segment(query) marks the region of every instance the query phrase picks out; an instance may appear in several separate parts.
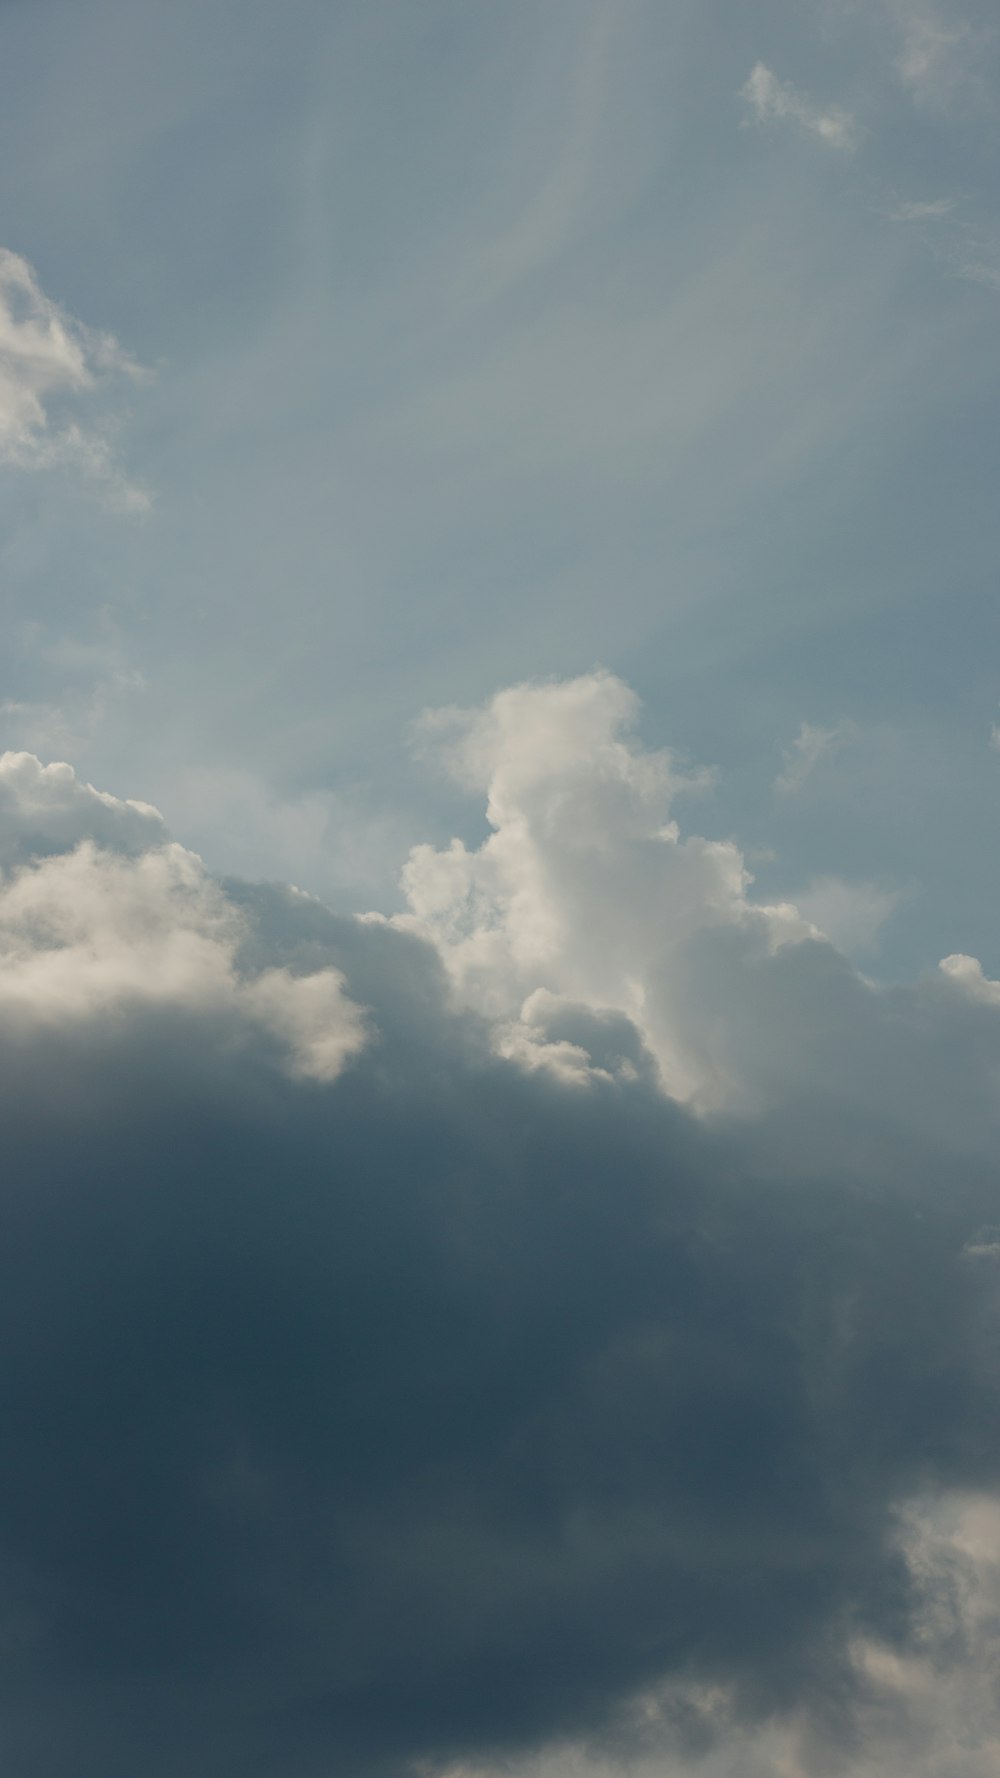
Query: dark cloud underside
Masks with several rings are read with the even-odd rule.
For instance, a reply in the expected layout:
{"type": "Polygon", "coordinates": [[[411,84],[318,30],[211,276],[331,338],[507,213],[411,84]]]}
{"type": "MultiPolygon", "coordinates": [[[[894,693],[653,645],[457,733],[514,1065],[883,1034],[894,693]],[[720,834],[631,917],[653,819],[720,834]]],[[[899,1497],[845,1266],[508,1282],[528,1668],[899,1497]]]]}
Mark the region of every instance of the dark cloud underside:
{"type": "Polygon", "coordinates": [[[848,1642],[863,1632],[906,1646],[917,1600],[896,1543],[893,1505],[932,1485],[987,1486],[998,1476],[996,1381],[981,1360],[993,1273],[961,1260],[970,1229],[988,1220],[993,1186],[971,1162],[940,1178],[935,1160],[890,1184],[835,1161],[803,1183],[758,1125],[701,1126],[642,1081],[572,1086],[492,1057],[478,1021],[445,1012],[435,959],[420,943],[382,927],[355,927],[262,893],[257,931],[303,966],[335,962],[376,1016],[381,1036],[334,1085],[290,1082],[275,1072],[266,1043],[233,1052],[181,1013],[146,1012],[73,1034],[23,1036],[3,1054],[5,1239],[0,1265],[4,1695],[0,1750],[13,1773],[260,1775],[378,1774],[605,1729],[635,1690],[673,1673],[725,1682],[748,1718],[807,1700],[849,1721],[848,1642]]]}

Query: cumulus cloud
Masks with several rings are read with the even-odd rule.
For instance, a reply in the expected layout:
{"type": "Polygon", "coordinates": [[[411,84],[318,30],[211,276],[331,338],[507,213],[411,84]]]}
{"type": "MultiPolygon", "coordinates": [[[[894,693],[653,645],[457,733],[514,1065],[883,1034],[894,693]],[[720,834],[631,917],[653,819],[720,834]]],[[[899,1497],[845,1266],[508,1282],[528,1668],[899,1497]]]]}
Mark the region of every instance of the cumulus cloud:
{"type": "Polygon", "coordinates": [[[0,867],[7,869],[16,864],[71,851],[85,839],[119,853],[134,855],[169,839],[160,811],[145,802],[117,798],[80,780],[71,766],[62,761],[45,765],[35,756],[24,751],[0,754],[0,867]]]}
{"type": "Polygon", "coordinates": [[[269,969],[247,978],[237,965],[243,922],[238,911],[205,872],[199,857],[167,839],[160,814],[148,805],[116,799],[80,782],[67,764],[43,766],[29,754],[0,756],[0,860],[8,867],[0,888],[0,1016],[15,1025],[86,1023],[147,1004],[220,1020],[238,1036],[241,1026],[260,1027],[281,1042],[293,1073],[330,1080],[364,1041],[364,1018],[344,994],[342,978],[333,969],[295,978],[287,970],[269,969]]]}
{"type": "Polygon", "coordinates": [[[66,314],[44,293],[34,270],[21,255],[0,248],[0,463],[23,469],[70,467],[96,486],[111,505],[130,511],[144,510],[149,504],[149,494],[130,480],[117,461],[107,419],[96,418],[87,411],[99,386],[116,378],[134,380],[142,373],[110,334],[97,333],[66,314]]]}
{"type": "Polygon", "coordinates": [[[698,933],[725,927],[744,930],[767,950],[810,931],[792,908],[755,906],[748,899],[749,876],[738,848],[731,842],[682,837],[670,813],[675,796],[693,785],[667,752],[647,752],[632,733],[638,702],[623,683],[609,674],[596,674],[558,685],[525,685],[500,693],[483,711],[445,711],[424,719],[424,740],[437,736],[444,761],[461,782],[484,793],[491,836],[474,852],[456,839],[446,851],[415,847],[402,876],[410,910],[398,923],[429,938],[445,961],[462,1003],[490,1013],[503,1042],[523,1055],[543,1051],[568,1062],[559,1025],[579,1006],[627,1016],[656,1057],[669,1090],[681,1098],[719,1083],[706,1080],[678,1023],[671,973],[698,933]]]}
{"type": "Polygon", "coordinates": [[[740,92],[757,122],[787,121],[797,125],[836,150],[850,150],[856,145],[857,131],[854,118],[840,106],[822,107],[789,82],[780,80],[764,63],[757,62],[740,92]]]}
{"type": "Polygon", "coordinates": [[[22,756],[0,769],[0,831],[9,828],[0,898],[0,1105],[5,1135],[0,1398],[8,1449],[0,1480],[0,1755],[7,1770],[97,1778],[240,1772],[247,1778],[393,1778],[669,1769],[716,1778],[920,1773],[985,1778],[996,1742],[992,1544],[1000,1485],[996,1242],[1000,994],[970,959],[953,959],[910,989],[867,983],[799,911],[759,905],[736,845],[682,834],[671,810],[700,780],[640,741],[636,700],[610,675],[513,688],[478,709],[428,718],[423,734],[490,811],[483,845],[416,850],[407,866],[408,914],[344,919],[296,891],[213,880],[145,805],[119,801],[22,756]]]}

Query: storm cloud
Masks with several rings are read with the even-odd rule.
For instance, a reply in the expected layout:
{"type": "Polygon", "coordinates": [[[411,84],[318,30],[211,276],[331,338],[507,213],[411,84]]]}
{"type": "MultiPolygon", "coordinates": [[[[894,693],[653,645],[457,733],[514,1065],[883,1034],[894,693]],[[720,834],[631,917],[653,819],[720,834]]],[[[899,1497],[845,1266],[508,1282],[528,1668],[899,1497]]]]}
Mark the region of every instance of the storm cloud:
{"type": "Polygon", "coordinates": [[[215,881],[145,805],[123,804],[22,756],[3,761],[0,1010],[4,1241],[0,1256],[0,1409],[6,1437],[0,1480],[0,1754],[12,1773],[211,1778],[383,1778],[545,1759],[560,1744],[699,1764],[797,1723],[799,1772],[849,1762],[888,1666],[926,1676],[954,1664],[963,1632],[913,1526],[1000,1488],[995,1240],[1000,995],[967,958],[909,988],[874,988],[794,909],[758,906],[737,848],[681,835],[668,816],[686,776],[635,739],[635,705],[620,682],[598,674],[569,684],[519,687],[475,713],[438,719],[453,767],[489,795],[490,835],[480,849],[418,850],[408,866],[409,914],[345,919],[292,888],[215,881]]]}

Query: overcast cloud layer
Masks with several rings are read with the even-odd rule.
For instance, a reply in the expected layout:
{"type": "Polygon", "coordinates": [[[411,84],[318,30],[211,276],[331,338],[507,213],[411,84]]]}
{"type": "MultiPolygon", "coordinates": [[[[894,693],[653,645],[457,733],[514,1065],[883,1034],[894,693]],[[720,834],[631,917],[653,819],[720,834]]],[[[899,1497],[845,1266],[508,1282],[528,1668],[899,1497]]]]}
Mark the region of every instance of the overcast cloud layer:
{"type": "Polygon", "coordinates": [[[493,8],[442,0],[33,0],[0,6],[0,1578],[0,1771],[25,1778],[993,1778],[1000,1765],[1000,1014],[996,444],[1000,28],[984,0],[512,0],[493,8]]]}

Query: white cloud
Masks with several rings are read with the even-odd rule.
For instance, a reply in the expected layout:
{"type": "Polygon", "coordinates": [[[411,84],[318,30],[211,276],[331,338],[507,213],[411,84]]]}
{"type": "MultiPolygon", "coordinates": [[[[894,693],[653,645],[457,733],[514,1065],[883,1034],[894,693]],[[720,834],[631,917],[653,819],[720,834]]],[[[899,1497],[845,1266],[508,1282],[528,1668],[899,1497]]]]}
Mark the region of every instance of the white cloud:
{"type": "Polygon", "coordinates": [[[685,1097],[706,1084],[686,1045],[670,990],[671,962],[701,931],[720,926],[753,928],[767,947],[809,935],[810,928],[791,908],[753,906],[742,856],[733,842],[681,837],[669,813],[676,794],[704,781],[684,776],[667,752],[646,752],[632,733],[638,702],[622,681],[600,672],[560,684],[524,685],[500,693],[481,711],[444,711],[424,720],[423,737],[437,736],[448,764],[463,784],[486,791],[491,835],[473,852],[457,839],[443,852],[424,845],[413,850],[403,876],[410,911],[399,922],[431,938],[443,956],[461,999],[498,1021],[507,1051],[537,1047],[544,1027],[552,1043],[560,1042],[559,1013],[575,1005],[625,1014],[643,1034],[671,1091],[685,1097]],[[532,997],[545,990],[544,1008],[532,997]]]}
{"type": "MultiPolygon", "coordinates": [[[[978,1149],[996,1137],[997,1109],[990,1081],[998,1061],[1000,989],[972,958],[953,957],[908,995],[904,1011],[834,950],[864,955],[899,898],[891,887],[826,878],[810,884],[794,904],[756,902],[743,855],[734,840],[682,834],[672,812],[678,798],[705,783],[664,751],[648,751],[635,733],[638,701],[619,679],[597,672],[568,682],[514,686],[476,710],[435,712],[422,723],[422,735],[464,784],[485,794],[491,832],[481,845],[415,846],[404,871],[405,914],[370,921],[429,939],[444,965],[456,1003],[483,1020],[494,1050],[529,1069],[545,1068],[574,1084],[649,1076],[699,1110],[778,1104],[787,1094],[829,1091],[831,1033],[839,1030],[835,1079],[841,1091],[978,1149]]],[[[110,797],[79,781],[70,768],[19,754],[0,758],[0,1006],[22,1023],[100,1020],[127,1006],[167,1007],[214,1022],[227,1044],[267,1031],[293,1072],[331,1078],[364,1043],[367,1027],[340,974],[309,962],[310,976],[287,974],[284,956],[258,947],[247,970],[253,923],[192,852],[172,843],[155,808],[110,797]]]]}
{"type": "Polygon", "coordinates": [[[751,109],[758,122],[787,121],[796,124],[831,147],[840,150],[851,150],[857,143],[857,129],[853,117],[840,106],[822,107],[788,82],[781,80],[762,63],[758,61],[741,91],[741,95],[751,109]]]}
{"type": "Polygon", "coordinates": [[[133,380],[142,373],[110,334],[98,334],[64,313],[43,291],[34,270],[21,255],[0,248],[0,462],[19,469],[72,468],[93,484],[111,506],[137,512],[149,507],[149,494],[129,479],[116,460],[108,419],[80,418],[75,410],[107,380],[124,377],[133,380]]]}
{"type": "Polygon", "coordinates": [[[665,1090],[703,1112],[839,1095],[930,1139],[983,1151],[997,1140],[1000,1115],[992,1080],[1000,1059],[1000,1021],[981,1017],[1000,995],[972,960],[948,960],[939,972],[908,990],[886,990],[860,976],[830,941],[862,955],[897,901],[897,891],[872,884],[816,883],[799,904],[756,902],[742,852],[732,840],[683,835],[671,816],[674,799],[689,784],[668,753],[646,751],[634,732],[637,700],[618,679],[598,672],[561,684],[522,685],[500,693],[480,710],[441,712],[424,720],[423,740],[436,738],[446,763],[463,783],[485,793],[491,832],[482,844],[414,847],[402,877],[409,910],[393,922],[430,940],[445,964],[457,1003],[485,1017],[500,1053],[578,1081],[654,1067],[665,1090]],[[618,1038],[615,1020],[631,1023],[641,1042],[631,1049],[618,1038]]]}
{"type": "MultiPolygon", "coordinates": [[[[971,957],[950,957],[899,1004],[845,961],[873,947],[899,896],[891,887],[830,877],[812,882],[793,902],[757,902],[742,852],[733,840],[682,834],[672,812],[678,798],[706,781],[681,769],[669,752],[645,749],[635,731],[639,702],[620,679],[596,672],[571,681],[513,686],[477,710],[432,712],[421,724],[421,735],[465,786],[485,794],[490,833],[480,845],[414,846],[403,875],[407,912],[368,920],[428,939],[445,967],[455,1001],[483,1021],[495,1052],[575,1084],[647,1076],[699,1110],[775,1105],[789,1095],[830,1091],[829,1046],[836,1031],[836,1090],[966,1145],[981,1148],[996,1139],[997,1109],[991,1083],[1000,1055],[1000,989],[971,957]]],[[[365,1040],[365,1023],[337,972],[291,977],[265,946],[248,975],[242,962],[253,926],[193,853],[171,843],[156,810],[99,793],[63,765],[46,767],[23,753],[0,759],[0,818],[7,875],[0,890],[0,1003],[23,1020],[94,1019],[124,1005],[172,1005],[218,1021],[233,1042],[248,1030],[269,1030],[295,1071],[331,1078],[365,1040]]]]}
{"type": "Polygon", "coordinates": [[[987,978],[979,959],[957,952],[941,960],[939,967],[944,976],[961,987],[964,992],[972,999],[988,1005],[1000,1006],[1000,982],[987,978]]]}
{"type": "Polygon", "coordinates": [[[45,765],[29,752],[6,752],[0,756],[0,868],[7,869],[26,861],[72,850],[85,839],[126,855],[134,855],[151,847],[164,844],[169,838],[160,813],[148,803],[119,799],[80,780],[71,766],[62,761],[45,765]]]}
{"type": "Polygon", "coordinates": [[[28,754],[0,756],[0,829],[6,873],[0,881],[0,1017],[15,1027],[63,1026],[118,1016],[126,1008],[170,1009],[218,1021],[221,1041],[238,1043],[261,1031],[277,1042],[290,1073],[319,1080],[333,1079],[367,1040],[365,1016],[347,997],[341,973],[328,967],[299,977],[277,967],[246,974],[238,959],[248,920],[207,874],[199,857],[167,839],[159,813],[145,804],[121,801],[80,783],[68,765],[43,766],[28,754]]]}

